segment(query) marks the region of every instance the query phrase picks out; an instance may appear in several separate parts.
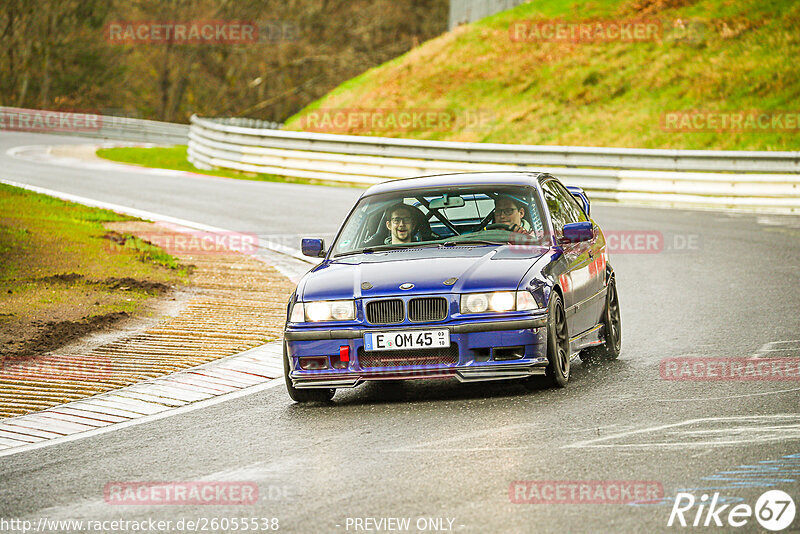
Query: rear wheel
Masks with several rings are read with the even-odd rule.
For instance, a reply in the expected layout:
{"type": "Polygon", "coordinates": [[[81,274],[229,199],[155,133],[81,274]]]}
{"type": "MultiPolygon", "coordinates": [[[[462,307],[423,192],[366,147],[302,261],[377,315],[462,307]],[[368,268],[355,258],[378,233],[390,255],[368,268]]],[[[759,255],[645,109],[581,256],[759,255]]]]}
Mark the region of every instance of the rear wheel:
{"type": "Polygon", "coordinates": [[[290,368],[286,343],[284,340],[283,347],[283,363],[285,383],[287,388],[288,393],[292,400],[299,403],[314,402],[327,402],[331,400],[335,393],[335,389],[331,388],[307,389],[298,389],[293,386],[290,376],[290,368]]]}
{"type": "Polygon", "coordinates": [[[547,329],[547,354],[549,362],[544,377],[531,377],[526,383],[532,390],[541,387],[557,387],[562,388],[566,386],[569,380],[570,372],[570,347],[565,310],[560,297],[557,293],[553,292],[550,299],[547,329]]]}
{"type": "Polygon", "coordinates": [[[607,361],[617,359],[620,353],[621,347],[621,324],[619,302],[614,278],[612,277],[609,282],[606,294],[606,302],[602,320],[604,344],[586,349],[582,353],[580,358],[584,361],[592,362],[604,360],[607,361]]]}

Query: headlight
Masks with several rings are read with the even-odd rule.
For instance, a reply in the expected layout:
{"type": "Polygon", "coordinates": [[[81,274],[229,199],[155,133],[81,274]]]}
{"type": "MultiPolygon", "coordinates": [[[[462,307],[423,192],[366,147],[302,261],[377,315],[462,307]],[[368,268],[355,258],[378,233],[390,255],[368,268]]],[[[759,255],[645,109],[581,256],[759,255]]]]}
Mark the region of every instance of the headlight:
{"type": "Polygon", "coordinates": [[[490,299],[490,310],[503,312],[513,310],[515,307],[515,298],[514,293],[506,292],[493,293],[490,299]]]}
{"type": "Polygon", "coordinates": [[[538,309],[539,307],[531,293],[525,290],[516,292],[516,311],[522,311],[538,309]]]}
{"type": "Polygon", "coordinates": [[[482,293],[477,293],[465,294],[461,296],[460,308],[461,314],[471,314],[489,312],[499,312],[532,310],[538,308],[534,299],[528,291],[503,291],[505,292],[482,293]]]}
{"type": "Polygon", "coordinates": [[[461,300],[461,313],[481,313],[487,311],[489,307],[489,298],[490,294],[477,293],[477,294],[462,295],[461,300]]]}
{"type": "Polygon", "coordinates": [[[296,302],[293,306],[291,311],[290,322],[295,323],[300,323],[305,321],[304,306],[302,302],[296,302]]]}
{"type": "Polygon", "coordinates": [[[301,322],[308,321],[312,322],[331,321],[346,321],[355,319],[355,302],[352,300],[338,300],[336,301],[318,301],[302,303],[298,302],[294,306],[290,320],[292,322],[301,322]]]}

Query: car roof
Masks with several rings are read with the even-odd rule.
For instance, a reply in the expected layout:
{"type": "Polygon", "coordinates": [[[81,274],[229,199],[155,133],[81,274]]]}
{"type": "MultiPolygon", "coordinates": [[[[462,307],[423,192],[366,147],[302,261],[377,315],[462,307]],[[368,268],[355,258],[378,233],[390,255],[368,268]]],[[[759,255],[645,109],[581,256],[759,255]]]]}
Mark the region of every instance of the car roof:
{"type": "Polygon", "coordinates": [[[446,174],[409,178],[392,180],[372,186],[361,196],[365,197],[389,192],[418,189],[424,189],[440,187],[475,186],[485,185],[494,186],[502,185],[517,186],[535,186],[546,173],[523,171],[506,171],[502,172],[479,172],[446,174]]]}

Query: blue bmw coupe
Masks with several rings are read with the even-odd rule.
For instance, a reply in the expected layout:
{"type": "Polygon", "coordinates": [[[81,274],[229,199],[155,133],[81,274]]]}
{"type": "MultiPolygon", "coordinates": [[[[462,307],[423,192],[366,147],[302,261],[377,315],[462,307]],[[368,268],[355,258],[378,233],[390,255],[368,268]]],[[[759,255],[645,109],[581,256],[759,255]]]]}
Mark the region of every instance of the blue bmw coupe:
{"type": "Polygon", "coordinates": [[[567,187],[547,173],[498,172],[453,174],[397,180],[373,186],[360,197],[328,249],[322,239],[302,239],[303,254],[324,259],[302,278],[289,302],[284,337],[284,369],[289,396],[296,402],[329,401],[337,388],[352,388],[365,381],[434,378],[454,378],[463,382],[519,378],[532,387],[567,385],[573,360],[617,359],[621,345],[620,313],[613,269],[608,261],[604,234],[590,217],[590,202],[581,188],[567,187]]]}

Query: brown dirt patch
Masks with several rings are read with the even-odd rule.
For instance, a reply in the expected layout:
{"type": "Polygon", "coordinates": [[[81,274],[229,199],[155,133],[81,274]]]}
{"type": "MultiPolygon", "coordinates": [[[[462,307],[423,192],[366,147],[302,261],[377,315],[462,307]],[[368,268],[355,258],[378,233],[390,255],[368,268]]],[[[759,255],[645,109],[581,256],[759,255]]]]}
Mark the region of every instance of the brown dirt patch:
{"type": "Polygon", "coordinates": [[[6,290],[3,297],[5,308],[11,311],[0,314],[0,362],[7,359],[26,358],[57,349],[87,334],[109,329],[121,320],[138,314],[142,305],[151,298],[167,295],[175,286],[158,281],[128,277],[109,277],[102,280],[91,280],[75,272],[47,276],[31,280],[24,286],[6,290]],[[103,313],[103,309],[118,307],[120,302],[130,309],[103,313]]]}
{"type": "Polygon", "coordinates": [[[25,341],[16,343],[8,342],[5,347],[0,347],[0,359],[6,361],[6,363],[20,359],[30,358],[43,353],[54,350],[88,334],[109,328],[115,325],[121,320],[131,316],[126,312],[115,312],[109,314],[90,317],[80,321],[51,321],[47,322],[35,321],[30,324],[39,330],[34,337],[25,341]]]}
{"type": "Polygon", "coordinates": [[[164,294],[170,290],[171,286],[160,282],[156,282],[148,280],[140,280],[129,277],[119,278],[110,277],[101,282],[111,290],[115,290],[128,291],[134,289],[143,291],[150,294],[158,295],[164,294]]]}

